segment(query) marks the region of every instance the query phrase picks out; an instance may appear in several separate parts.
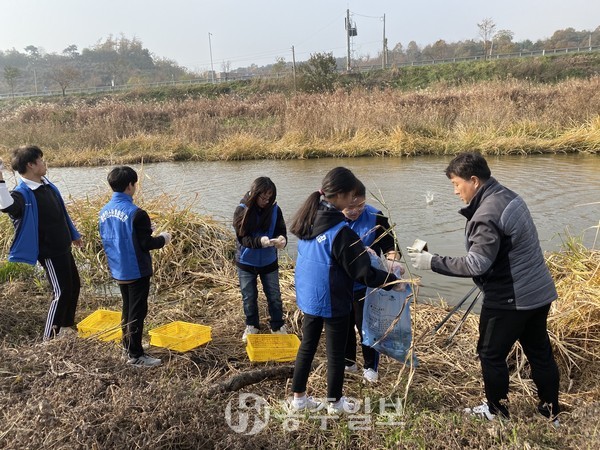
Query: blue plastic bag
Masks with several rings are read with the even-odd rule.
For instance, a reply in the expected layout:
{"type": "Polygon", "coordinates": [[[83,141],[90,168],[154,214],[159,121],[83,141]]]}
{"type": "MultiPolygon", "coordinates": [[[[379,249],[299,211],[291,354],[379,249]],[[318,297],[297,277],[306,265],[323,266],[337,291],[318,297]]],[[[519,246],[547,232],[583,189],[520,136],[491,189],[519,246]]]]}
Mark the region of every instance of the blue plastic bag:
{"type": "MultiPolygon", "coordinates": [[[[404,292],[367,288],[363,313],[362,334],[363,344],[371,347],[381,353],[389,356],[403,363],[410,364],[410,349],[412,342],[412,336],[410,306],[412,299],[412,291],[409,284],[404,292]],[[399,320],[383,340],[379,341],[400,313],[399,320]]],[[[371,265],[382,270],[386,270],[381,259],[376,256],[371,255],[371,265]]],[[[417,366],[418,362],[413,351],[412,364],[417,366]]]]}

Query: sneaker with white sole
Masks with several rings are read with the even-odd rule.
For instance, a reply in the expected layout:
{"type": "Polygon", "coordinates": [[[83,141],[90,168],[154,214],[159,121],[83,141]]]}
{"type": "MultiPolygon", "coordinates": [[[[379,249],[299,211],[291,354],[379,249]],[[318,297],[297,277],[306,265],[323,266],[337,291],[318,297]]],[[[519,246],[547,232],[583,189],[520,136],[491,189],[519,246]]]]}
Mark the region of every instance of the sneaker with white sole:
{"type": "Polygon", "coordinates": [[[356,406],[353,402],[350,401],[344,396],[335,402],[329,402],[327,406],[327,410],[328,414],[346,414],[355,412],[356,406]]]}
{"type": "Polygon", "coordinates": [[[344,371],[350,373],[354,373],[358,372],[358,368],[356,363],[351,365],[350,366],[346,365],[344,371]]]}
{"type": "Polygon", "coordinates": [[[280,334],[287,335],[288,333],[288,329],[287,331],[286,325],[282,325],[278,330],[271,330],[272,334],[280,334]]]}
{"type": "Polygon", "coordinates": [[[372,383],[377,383],[378,379],[378,372],[373,369],[369,368],[365,369],[363,373],[363,377],[367,382],[372,383]]]}
{"type": "Polygon", "coordinates": [[[243,342],[247,342],[247,336],[251,334],[257,334],[259,333],[259,329],[251,325],[247,325],[245,330],[242,336],[242,340],[243,342]]]}
{"type": "Polygon", "coordinates": [[[162,360],[157,358],[152,357],[146,354],[139,357],[129,357],[126,363],[135,367],[156,367],[162,365],[162,360]]]}
{"type": "Polygon", "coordinates": [[[496,417],[496,415],[490,412],[488,404],[484,402],[483,404],[472,408],[465,408],[463,413],[473,416],[486,419],[490,421],[494,420],[496,417]]]}
{"type": "Polygon", "coordinates": [[[309,410],[315,410],[321,407],[322,403],[313,399],[311,396],[306,396],[297,398],[293,398],[290,403],[292,409],[296,411],[304,410],[308,409],[309,410]]]}

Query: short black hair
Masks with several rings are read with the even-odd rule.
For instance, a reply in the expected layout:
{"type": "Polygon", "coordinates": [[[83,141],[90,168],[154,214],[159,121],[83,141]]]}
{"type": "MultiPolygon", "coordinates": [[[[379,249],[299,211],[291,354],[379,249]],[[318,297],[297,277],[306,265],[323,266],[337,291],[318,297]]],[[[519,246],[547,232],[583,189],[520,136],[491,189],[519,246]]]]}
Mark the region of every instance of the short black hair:
{"type": "Polygon", "coordinates": [[[486,160],[481,154],[473,152],[466,152],[458,155],[451,161],[445,171],[447,177],[450,178],[454,175],[466,180],[473,176],[478,177],[482,182],[486,182],[492,175],[486,160]]]}
{"type": "Polygon", "coordinates": [[[22,175],[27,172],[27,163],[35,163],[39,158],[43,157],[43,153],[41,149],[37,146],[23,146],[12,150],[12,156],[11,165],[12,169],[22,175]]]}
{"type": "Polygon", "coordinates": [[[138,180],[138,176],[135,170],[128,166],[119,166],[112,169],[107,176],[107,180],[111,188],[115,192],[124,192],[129,184],[135,184],[138,180]]]}

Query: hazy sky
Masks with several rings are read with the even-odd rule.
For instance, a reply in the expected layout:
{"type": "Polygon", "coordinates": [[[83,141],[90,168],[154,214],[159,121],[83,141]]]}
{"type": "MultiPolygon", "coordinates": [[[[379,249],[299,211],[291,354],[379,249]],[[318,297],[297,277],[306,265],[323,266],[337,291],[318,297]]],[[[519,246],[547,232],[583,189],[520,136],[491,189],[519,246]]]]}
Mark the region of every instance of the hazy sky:
{"type": "Polygon", "coordinates": [[[291,45],[295,47],[297,61],[305,60],[314,52],[332,52],[337,56],[344,56],[346,46],[344,24],[346,9],[350,9],[359,33],[354,40],[354,55],[376,55],[381,48],[382,28],[381,16],[386,15],[386,33],[390,50],[399,41],[405,46],[412,40],[423,46],[442,38],[449,42],[478,38],[477,22],[490,17],[497,25],[496,30],[507,29],[513,31],[515,41],[527,39],[535,40],[550,37],[555,30],[570,27],[580,30],[593,30],[600,25],[600,0],[499,0],[492,2],[477,0],[366,0],[359,1],[325,0],[167,0],[0,0],[0,50],[16,49],[22,52],[25,46],[34,45],[50,53],[59,53],[73,43],[80,49],[92,46],[110,35],[138,39],[156,56],[172,59],[181,65],[197,71],[210,69],[209,31],[211,35],[214,70],[220,70],[223,61],[229,61],[231,69],[253,63],[263,65],[275,62],[278,56],[291,61],[291,45]]]}

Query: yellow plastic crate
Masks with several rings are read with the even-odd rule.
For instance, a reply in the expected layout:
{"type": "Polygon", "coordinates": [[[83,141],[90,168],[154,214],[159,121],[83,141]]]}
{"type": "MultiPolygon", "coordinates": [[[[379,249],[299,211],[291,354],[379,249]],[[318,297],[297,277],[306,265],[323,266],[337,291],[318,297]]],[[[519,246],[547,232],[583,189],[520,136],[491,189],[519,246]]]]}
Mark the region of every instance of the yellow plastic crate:
{"type": "Polygon", "coordinates": [[[293,334],[251,334],[247,336],[247,343],[246,350],[250,360],[255,362],[274,361],[283,362],[294,361],[300,344],[299,338],[293,334]]]}
{"type": "Polygon", "coordinates": [[[121,340],[122,336],[121,323],[121,312],[99,309],[92,313],[77,324],[78,333],[80,337],[96,337],[101,340],[106,341],[112,341],[121,340]]]}
{"type": "Polygon", "coordinates": [[[180,352],[185,352],[211,341],[211,327],[197,324],[180,321],[175,321],[170,323],[153,329],[149,331],[150,339],[150,345],[168,348],[180,352]]]}

